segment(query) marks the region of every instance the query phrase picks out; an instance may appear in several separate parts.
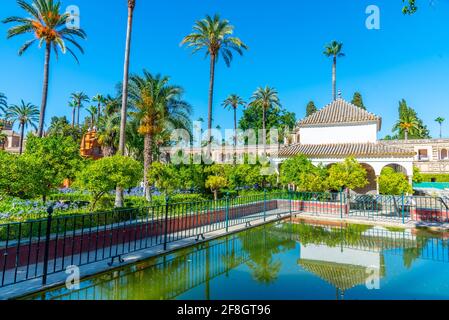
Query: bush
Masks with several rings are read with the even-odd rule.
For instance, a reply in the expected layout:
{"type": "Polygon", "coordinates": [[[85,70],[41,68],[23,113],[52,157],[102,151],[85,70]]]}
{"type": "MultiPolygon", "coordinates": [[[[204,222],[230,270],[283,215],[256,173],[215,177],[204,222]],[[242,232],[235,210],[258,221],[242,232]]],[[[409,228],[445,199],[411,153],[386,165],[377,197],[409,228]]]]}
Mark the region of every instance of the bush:
{"type": "Polygon", "coordinates": [[[380,177],[379,178],[379,183],[380,193],[384,195],[394,195],[409,194],[413,193],[412,187],[409,183],[406,175],[402,173],[395,172],[393,168],[388,167],[383,169],[380,177]]]}

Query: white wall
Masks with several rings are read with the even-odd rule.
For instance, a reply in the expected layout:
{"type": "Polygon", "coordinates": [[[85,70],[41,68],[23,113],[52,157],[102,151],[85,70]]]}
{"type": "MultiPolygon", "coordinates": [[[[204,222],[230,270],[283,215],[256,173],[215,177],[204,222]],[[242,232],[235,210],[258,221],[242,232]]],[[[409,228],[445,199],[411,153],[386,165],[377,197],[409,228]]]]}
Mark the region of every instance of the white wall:
{"type": "Polygon", "coordinates": [[[350,143],[373,143],[377,142],[377,123],[373,123],[369,124],[351,125],[337,126],[315,127],[300,128],[300,143],[312,145],[323,144],[350,143]]]}

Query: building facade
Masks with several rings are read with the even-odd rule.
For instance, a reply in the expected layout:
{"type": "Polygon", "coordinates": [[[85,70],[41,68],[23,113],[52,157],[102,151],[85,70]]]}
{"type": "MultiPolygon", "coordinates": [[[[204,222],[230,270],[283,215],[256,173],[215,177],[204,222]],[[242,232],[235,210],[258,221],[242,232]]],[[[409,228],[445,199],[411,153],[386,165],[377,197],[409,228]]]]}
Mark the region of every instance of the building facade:
{"type": "Polygon", "coordinates": [[[449,139],[426,139],[424,140],[410,140],[406,141],[400,140],[382,141],[383,144],[400,148],[414,153],[414,164],[422,173],[429,174],[449,174],[449,139]]]}
{"type": "Polygon", "coordinates": [[[397,171],[406,174],[411,184],[413,177],[413,169],[415,153],[411,150],[401,148],[397,146],[384,143],[378,140],[377,136],[382,124],[382,118],[339,98],[317,112],[298,123],[292,138],[288,139],[286,146],[280,150],[277,161],[280,163],[286,159],[298,155],[306,155],[314,165],[323,165],[329,167],[349,157],[354,157],[367,170],[369,183],[365,188],[355,191],[361,193],[379,193],[378,179],[384,167],[391,167],[397,171]]]}
{"type": "MultiPolygon", "coordinates": [[[[0,144],[0,148],[8,152],[15,153],[19,153],[20,135],[13,130],[13,124],[10,122],[2,120],[0,120],[0,133],[1,133],[7,138],[0,144]]],[[[26,142],[24,139],[24,147],[26,142]]]]}

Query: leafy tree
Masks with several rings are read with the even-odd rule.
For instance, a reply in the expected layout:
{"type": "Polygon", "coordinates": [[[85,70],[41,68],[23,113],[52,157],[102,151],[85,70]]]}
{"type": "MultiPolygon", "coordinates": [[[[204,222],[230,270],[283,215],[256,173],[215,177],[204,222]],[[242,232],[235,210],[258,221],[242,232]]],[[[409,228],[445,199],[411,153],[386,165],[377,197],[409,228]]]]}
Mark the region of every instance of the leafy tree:
{"type": "Polygon", "coordinates": [[[424,177],[421,172],[419,168],[415,166],[413,168],[413,182],[416,183],[420,183],[424,181],[424,177]]]}
{"type": "Polygon", "coordinates": [[[47,133],[49,137],[50,136],[66,137],[70,137],[80,145],[83,133],[83,132],[80,128],[74,127],[70,124],[65,116],[61,117],[52,117],[50,125],[47,133]]]}
{"type": "MultiPolygon", "coordinates": [[[[238,140],[237,133],[237,110],[239,106],[245,106],[246,104],[243,99],[239,96],[235,94],[231,94],[223,103],[223,107],[233,111],[234,119],[234,147],[238,146],[237,145],[237,138],[238,140]]],[[[237,155],[238,154],[234,153],[234,163],[235,165],[237,155]]]]}
{"type": "Polygon", "coordinates": [[[97,104],[97,119],[99,119],[101,117],[102,113],[102,106],[106,103],[106,99],[103,95],[99,94],[97,94],[92,98],[92,102],[96,102],[97,104]]]}
{"type": "Polygon", "coordinates": [[[346,188],[352,189],[352,190],[365,187],[369,183],[367,179],[367,171],[363,167],[354,157],[350,157],[346,159],[345,158],[344,162],[338,163],[330,167],[329,171],[328,181],[329,187],[333,190],[340,190],[346,188]]]}
{"type": "Polygon", "coordinates": [[[440,140],[442,137],[442,124],[445,122],[445,118],[439,117],[435,119],[435,123],[436,122],[439,124],[440,128],[440,140]]]}
{"type": "Polygon", "coordinates": [[[337,41],[333,41],[326,45],[325,50],[323,53],[326,57],[332,57],[333,61],[332,75],[333,91],[333,100],[337,100],[337,82],[336,78],[337,74],[337,58],[343,57],[346,55],[342,52],[343,44],[337,41]]]}
{"type": "MultiPolygon", "coordinates": [[[[271,108],[266,111],[266,130],[276,129],[280,129],[279,136],[279,141],[280,143],[284,140],[285,134],[295,127],[296,123],[296,117],[295,113],[290,112],[285,109],[281,107],[279,108],[271,108]]],[[[263,117],[263,113],[262,109],[257,106],[251,105],[244,109],[243,115],[239,122],[239,128],[244,131],[251,129],[257,132],[262,129],[263,129],[263,125],[262,121],[263,117]]]]}
{"type": "Polygon", "coordinates": [[[228,180],[225,178],[221,176],[209,176],[206,181],[205,186],[205,187],[210,189],[213,192],[215,201],[216,200],[218,200],[218,194],[219,190],[227,187],[228,185],[228,180]]]}
{"type": "Polygon", "coordinates": [[[52,136],[41,138],[29,135],[26,146],[25,154],[26,158],[29,163],[30,171],[38,171],[39,178],[35,180],[37,193],[43,197],[44,202],[48,194],[53,190],[61,186],[65,179],[73,180],[77,172],[83,167],[83,160],[80,155],[79,150],[79,144],[70,137],[52,136]]]}
{"type": "Polygon", "coordinates": [[[312,115],[313,114],[318,111],[318,110],[313,101],[311,101],[307,104],[306,111],[306,117],[308,117],[312,115]]]}
{"type": "Polygon", "coordinates": [[[363,102],[363,99],[361,93],[357,92],[355,92],[352,100],[351,103],[355,105],[364,110],[366,110],[366,108],[363,102]]]}
{"type": "Polygon", "coordinates": [[[266,152],[266,145],[267,141],[266,136],[266,122],[267,116],[266,118],[267,111],[273,108],[278,110],[281,106],[277,90],[273,88],[266,86],[265,88],[259,87],[254,93],[251,99],[249,106],[262,109],[262,140],[264,144],[264,155],[266,152]]]}
{"type": "Polygon", "coordinates": [[[130,115],[139,124],[138,131],[144,138],[144,186],[146,199],[151,200],[151,197],[147,174],[150,167],[153,161],[153,151],[155,143],[155,137],[166,131],[170,132],[176,129],[184,129],[189,131],[191,126],[190,116],[192,112],[192,108],[186,101],[182,100],[183,90],[181,87],[169,84],[170,78],[158,75],[154,76],[144,69],[143,76],[134,75],[130,77],[129,94],[129,100],[131,107],[130,115]]]}
{"type": "Polygon", "coordinates": [[[402,1],[404,4],[403,10],[401,11],[405,14],[410,15],[415,14],[418,9],[417,5],[416,4],[416,0],[402,0],[402,1]]]}
{"type": "Polygon", "coordinates": [[[327,190],[327,173],[325,168],[321,167],[315,167],[309,159],[303,155],[299,155],[285,161],[281,166],[280,180],[283,185],[294,184],[297,191],[304,192],[322,192],[327,190]]]}
{"type": "Polygon", "coordinates": [[[233,36],[234,32],[234,27],[225,19],[221,19],[217,13],[214,17],[207,15],[204,19],[195,22],[192,33],[188,35],[182,40],[181,45],[186,45],[192,49],[194,54],[195,53],[202,50],[206,50],[206,56],[210,56],[210,71],[209,92],[208,115],[208,142],[210,142],[210,135],[212,127],[213,101],[215,76],[215,67],[219,57],[221,55],[227,66],[229,67],[233,59],[233,51],[237,52],[239,55],[243,55],[243,50],[248,49],[241,39],[233,36]]]}
{"type": "Polygon", "coordinates": [[[409,194],[413,193],[412,187],[409,183],[406,176],[402,173],[395,172],[393,168],[388,167],[383,169],[381,174],[379,178],[379,183],[380,193],[386,195],[394,195],[409,194]]]}
{"type": "Polygon", "coordinates": [[[418,116],[415,110],[407,105],[407,103],[403,98],[399,103],[399,118],[394,127],[392,132],[397,132],[397,136],[399,139],[403,139],[407,140],[411,138],[412,139],[423,139],[430,138],[429,130],[427,128],[423,123],[423,122],[418,116]]]}
{"type": "Polygon", "coordinates": [[[77,92],[71,94],[71,97],[74,103],[76,104],[77,114],[76,118],[77,118],[76,122],[79,127],[80,124],[80,111],[83,106],[83,103],[86,102],[86,103],[90,102],[90,100],[88,96],[83,92],[77,92]]]}
{"type": "Polygon", "coordinates": [[[25,103],[22,99],[21,104],[17,105],[12,105],[7,108],[6,119],[13,123],[18,122],[19,124],[20,136],[19,149],[19,153],[22,154],[23,150],[24,130],[29,126],[34,127],[32,128],[37,129],[36,122],[38,121],[39,113],[38,108],[30,103],[25,103]]]}
{"type": "Polygon", "coordinates": [[[120,125],[120,115],[117,113],[113,113],[111,114],[106,114],[101,117],[98,122],[97,137],[102,149],[103,156],[108,157],[113,156],[117,153],[120,125]]]}
{"type": "Polygon", "coordinates": [[[47,103],[50,62],[51,51],[53,51],[58,59],[58,49],[64,54],[68,51],[75,59],[78,63],[78,60],[74,52],[67,44],[70,44],[77,48],[81,53],[85,53],[82,48],[75,38],[86,39],[86,34],[81,28],[66,28],[66,22],[70,16],[68,13],[61,13],[61,4],[59,1],[47,0],[33,0],[31,4],[23,0],[17,0],[18,6],[25,11],[26,18],[15,16],[6,18],[2,23],[16,23],[16,25],[8,30],[7,39],[26,34],[32,34],[33,38],[25,43],[18,51],[20,56],[35,43],[39,43],[39,49],[43,44],[45,51],[43,92],[39,123],[38,136],[42,138],[44,131],[44,122],[47,103]]]}
{"type": "Polygon", "coordinates": [[[147,178],[148,176],[148,182],[153,185],[159,190],[163,192],[167,195],[172,193],[179,188],[180,182],[179,176],[174,166],[170,165],[163,164],[159,162],[153,162],[148,169],[147,178]]]}
{"type": "Polygon", "coordinates": [[[102,197],[113,190],[118,186],[124,189],[135,187],[142,180],[142,167],[140,163],[131,158],[119,155],[111,157],[103,158],[97,161],[93,161],[77,174],[74,186],[81,190],[90,192],[92,199],[91,206],[93,211],[97,203],[102,197]]]}

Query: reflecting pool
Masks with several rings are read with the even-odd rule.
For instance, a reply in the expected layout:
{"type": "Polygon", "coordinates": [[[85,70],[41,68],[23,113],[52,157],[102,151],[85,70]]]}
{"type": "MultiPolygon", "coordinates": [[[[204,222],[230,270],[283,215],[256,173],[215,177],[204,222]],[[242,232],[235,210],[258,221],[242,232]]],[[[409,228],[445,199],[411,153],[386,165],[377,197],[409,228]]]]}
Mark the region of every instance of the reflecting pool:
{"type": "Polygon", "coordinates": [[[426,230],[412,230],[359,225],[342,225],[310,224],[289,221],[256,228],[215,240],[94,277],[83,281],[78,290],[68,290],[64,287],[35,295],[27,299],[83,300],[186,299],[204,300],[211,299],[281,299],[285,300],[334,299],[449,299],[449,234],[437,233],[426,230]]]}

